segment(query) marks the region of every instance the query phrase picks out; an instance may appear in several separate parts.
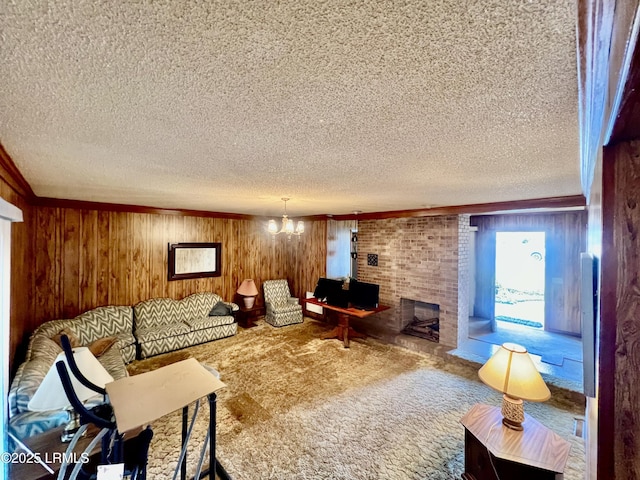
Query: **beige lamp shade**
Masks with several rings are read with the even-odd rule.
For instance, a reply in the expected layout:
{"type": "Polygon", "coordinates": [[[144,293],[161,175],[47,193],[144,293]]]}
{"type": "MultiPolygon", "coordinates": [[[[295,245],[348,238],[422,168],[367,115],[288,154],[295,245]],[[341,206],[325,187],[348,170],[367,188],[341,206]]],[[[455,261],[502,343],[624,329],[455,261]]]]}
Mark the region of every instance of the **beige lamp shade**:
{"type": "Polygon", "coordinates": [[[237,291],[237,293],[243,296],[255,296],[259,293],[257,289],[253,279],[244,279],[237,291]]]}
{"type": "Polygon", "coordinates": [[[504,343],[478,372],[480,378],[484,383],[510,397],[528,401],[541,402],[548,400],[551,396],[550,392],[527,351],[525,347],[512,343],[504,343]]]}
{"type": "MultiPolygon", "coordinates": [[[[69,407],[70,403],[67,397],[55,364],[61,360],[67,365],[67,369],[70,371],[64,352],[59,354],[54,363],[50,368],[36,392],[26,407],[32,411],[38,411],[59,410],[69,407]]],[[[108,383],[113,382],[113,378],[86,346],[73,349],[74,359],[80,371],[89,381],[102,388],[108,383]]],[[[93,397],[101,397],[98,393],[82,385],[71,372],[70,379],[74,390],[81,403],[93,397]]]]}

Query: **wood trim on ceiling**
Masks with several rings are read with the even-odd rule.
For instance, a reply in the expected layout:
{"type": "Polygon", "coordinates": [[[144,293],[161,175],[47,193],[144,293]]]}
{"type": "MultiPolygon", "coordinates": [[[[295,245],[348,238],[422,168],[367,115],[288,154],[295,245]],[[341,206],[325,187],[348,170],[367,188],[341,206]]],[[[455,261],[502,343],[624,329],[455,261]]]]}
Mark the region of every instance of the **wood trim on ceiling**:
{"type": "MultiPolygon", "coordinates": [[[[519,210],[584,208],[586,204],[585,199],[582,195],[571,196],[479,204],[396,211],[388,211],[340,215],[316,215],[295,217],[296,219],[308,221],[323,221],[331,218],[335,220],[364,220],[394,218],[402,218],[447,215],[470,214],[484,214],[506,212],[512,213],[519,210]]],[[[34,205],[52,208],[69,208],[85,210],[92,210],[169,215],[236,219],[241,220],[259,220],[273,218],[273,216],[266,217],[224,212],[214,212],[195,210],[161,208],[144,206],[82,201],[41,197],[35,197],[34,205]]],[[[530,211],[525,213],[534,213],[530,211]]]]}
{"type": "Polygon", "coordinates": [[[31,187],[19,170],[8,153],[6,151],[3,145],[0,142],[0,176],[17,194],[21,196],[27,201],[32,203],[36,197],[31,187]]]}
{"type": "Polygon", "coordinates": [[[552,210],[574,208],[584,208],[586,204],[585,196],[580,195],[555,197],[502,202],[440,207],[421,209],[366,213],[342,215],[335,215],[331,218],[338,220],[366,220],[392,218],[404,218],[445,215],[474,214],[493,214],[526,210],[528,214],[537,209],[552,210]]]}
{"type": "Polygon", "coordinates": [[[53,198],[45,197],[35,197],[33,204],[40,207],[53,208],[66,208],[84,210],[92,210],[116,212],[141,213],[163,215],[188,216],[215,218],[224,218],[242,220],[252,220],[260,217],[249,215],[232,213],[182,209],[161,208],[157,207],[123,204],[96,202],[53,198]]]}

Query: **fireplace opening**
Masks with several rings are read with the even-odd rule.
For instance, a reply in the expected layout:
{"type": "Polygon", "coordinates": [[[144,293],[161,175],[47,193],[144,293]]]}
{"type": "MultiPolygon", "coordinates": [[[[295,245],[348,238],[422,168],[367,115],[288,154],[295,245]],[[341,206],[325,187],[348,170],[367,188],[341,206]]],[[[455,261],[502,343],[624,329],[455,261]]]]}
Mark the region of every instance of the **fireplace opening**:
{"type": "Polygon", "coordinates": [[[402,333],[427,339],[439,343],[439,320],[440,310],[439,305],[410,299],[401,298],[401,321],[403,326],[402,333]]]}

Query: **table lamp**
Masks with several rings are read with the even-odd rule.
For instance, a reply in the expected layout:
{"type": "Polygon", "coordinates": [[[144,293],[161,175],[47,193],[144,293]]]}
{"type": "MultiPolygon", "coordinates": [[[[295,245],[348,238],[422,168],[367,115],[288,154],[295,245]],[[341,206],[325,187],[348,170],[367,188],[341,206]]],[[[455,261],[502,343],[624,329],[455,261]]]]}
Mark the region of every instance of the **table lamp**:
{"type": "Polygon", "coordinates": [[[255,298],[259,293],[253,279],[244,279],[241,284],[237,291],[238,294],[244,296],[244,304],[247,309],[252,308],[254,304],[255,298]]]}
{"type": "MultiPolygon", "coordinates": [[[[68,399],[56,368],[56,364],[59,360],[64,362],[68,370],[71,372],[64,351],[58,355],[36,392],[27,405],[28,409],[34,411],[44,411],[68,409],[70,414],[70,420],[62,435],[62,442],[69,442],[80,426],[78,415],[72,407],[68,399]]],[[[106,384],[114,381],[113,377],[109,374],[87,347],[73,348],[73,355],[79,369],[87,379],[96,385],[103,388],[106,384]]],[[[84,386],[70,373],[71,382],[74,390],[80,401],[84,402],[94,397],[99,397],[100,394],[84,386]]]]}
{"type": "Polygon", "coordinates": [[[512,343],[504,343],[483,366],[477,373],[483,382],[494,389],[503,393],[502,413],[504,425],[514,430],[523,430],[522,423],[525,419],[523,400],[538,402],[547,401],[550,397],[550,392],[528,353],[525,347],[512,343]]]}

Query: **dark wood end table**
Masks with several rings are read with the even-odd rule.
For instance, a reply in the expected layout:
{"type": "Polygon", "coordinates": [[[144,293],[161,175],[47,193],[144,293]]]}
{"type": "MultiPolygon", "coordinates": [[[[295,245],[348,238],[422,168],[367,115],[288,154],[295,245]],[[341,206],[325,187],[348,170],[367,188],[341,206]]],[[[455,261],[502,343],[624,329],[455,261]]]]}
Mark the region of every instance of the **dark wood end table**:
{"type": "Polygon", "coordinates": [[[245,328],[250,328],[256,325],[254,322],[258,317],[265,315],[265,307],[262,305],[256,304],[252,307],[248,308],[243,305],[239,305],[239,309],[235,313],[235,317],[239,325],[245,328]]]}
{"type": "Polygon", "coordinates": [[[477,404],[460,420],[465,428],[465,471],[462,475],[462,480],[487,480],[512,479],[525,480],[561,480],[571,446],[567,441],[526,414],[523,424],[523,431],[516,431],[503,426],[500,408],[487,405],[477,404]]]}

